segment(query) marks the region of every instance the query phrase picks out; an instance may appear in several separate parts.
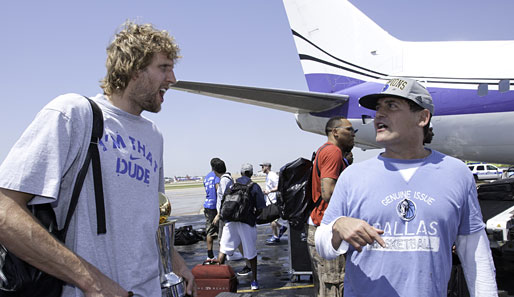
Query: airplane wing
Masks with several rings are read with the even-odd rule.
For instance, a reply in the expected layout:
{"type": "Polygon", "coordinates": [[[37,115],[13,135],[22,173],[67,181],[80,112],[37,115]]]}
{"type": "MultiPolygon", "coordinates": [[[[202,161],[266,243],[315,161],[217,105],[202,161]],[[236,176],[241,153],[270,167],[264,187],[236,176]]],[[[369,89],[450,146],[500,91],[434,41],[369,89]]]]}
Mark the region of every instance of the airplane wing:
{"type": "Polygon", "coordinates": [[[310,92],[263,88],[230,85],[183,81],[179,81],[168,88],[234,101],[244,103],[295,113],[321,112],[341,105],[348,101],[348,96],[344,95],[310,92]]]}

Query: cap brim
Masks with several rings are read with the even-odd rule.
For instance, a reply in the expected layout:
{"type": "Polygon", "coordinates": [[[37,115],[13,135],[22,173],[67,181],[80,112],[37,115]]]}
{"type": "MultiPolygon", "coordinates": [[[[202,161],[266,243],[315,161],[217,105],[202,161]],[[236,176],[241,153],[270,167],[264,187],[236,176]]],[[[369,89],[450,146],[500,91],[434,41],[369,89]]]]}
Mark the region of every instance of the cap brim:
{"type": "Polygon", "coordinates": [[[366,95],[360,98],[359,100],[359,104],[363,107],[368,108],[366,109],[376,110],[377,101],[381,98],[388,96],[389,95],[379,93],[377,94],[372,94],[366,95]]]}
{"type": "Polygon", "coordinates": [[[359,100],[359,104],[363,107],[368,108],[366,109],[376,110],[377,103],[379,99],[386,97],[392,97],[409,100],[411,99],[409,99],[401,96],[383,93],[379,93],[375,94],[372,94],[366,95],[360,98],[359,100]]]}

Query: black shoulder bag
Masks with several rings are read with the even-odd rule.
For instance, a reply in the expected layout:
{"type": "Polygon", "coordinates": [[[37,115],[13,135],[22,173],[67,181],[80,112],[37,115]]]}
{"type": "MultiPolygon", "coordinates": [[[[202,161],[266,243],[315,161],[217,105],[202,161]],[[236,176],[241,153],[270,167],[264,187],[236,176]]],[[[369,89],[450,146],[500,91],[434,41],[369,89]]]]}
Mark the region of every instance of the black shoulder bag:
{"type": "MultiPolygon", "coordinates": [[[[93,112],[93,123],[91,141],[88,148],[85,161],[77,176],[66,218],[65,224],[63,230],[57,230],[57,226],[55,214],[50,204],[34,205],[30,207],[33,214],[49,232],[62,242],[65,242],[66,235],[71,219],[76,208],[81,190],[91,162],[93,171],[97,216],[98,234],[102,234],[106,233],[105,211],[101,171],[99,155],[97,144],[103,133],[103,118],[101,109],[90,99],[86,97],[90,102],[93,112]]],[[[23,296],[40,297],[60,297],[64,282],[42,271],[23,261],[17,257],[0,244],[0,297],[19,297],[23,296]]]]}

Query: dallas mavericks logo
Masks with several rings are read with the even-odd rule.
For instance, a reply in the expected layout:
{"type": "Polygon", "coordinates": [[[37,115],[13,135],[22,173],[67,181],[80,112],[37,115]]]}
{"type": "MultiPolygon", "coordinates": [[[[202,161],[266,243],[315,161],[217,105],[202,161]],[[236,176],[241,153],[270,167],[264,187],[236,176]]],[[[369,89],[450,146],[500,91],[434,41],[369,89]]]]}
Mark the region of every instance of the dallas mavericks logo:
{"type": "Polygon", "coordinates": [[[414,202],[409,199],[405,198],[397,204],[396,210],[401,219],[405,221],[411,221],[416,215],[416,206],[414,202]]]}

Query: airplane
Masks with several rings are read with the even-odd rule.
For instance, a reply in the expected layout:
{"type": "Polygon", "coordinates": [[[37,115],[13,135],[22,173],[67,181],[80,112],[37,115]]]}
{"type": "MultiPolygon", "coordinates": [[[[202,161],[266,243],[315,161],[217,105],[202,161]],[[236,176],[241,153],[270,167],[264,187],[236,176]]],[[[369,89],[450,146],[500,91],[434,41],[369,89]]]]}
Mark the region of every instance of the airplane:
{"type": "Polygon", "coordinates": [[[414,42],[402,41],[389,34],[347,0],[283,0],[292,33],[310,92],[186,81],[179,81],[170,88],[294,113],[299,127],[305,131],[325,135],[324,127],[330,117],[338,115],[347,117],[359,131],[355,139],[355,145],[365,150],[381,148],[376,142],[373,121],[375,112],[360,106],[357,99],[367,94],[380,92],[385,83],[392,78],[412,78],[421,82],[432,95],[435,107],[432,124],[435,135],[428,147],[463,160],[478,161],[491,163],[514,164],[514,93],[511,89],[514,84],[514,59],[510,58],[514,50],[514,40],[504,41],[468,41],[414,42]]]}

